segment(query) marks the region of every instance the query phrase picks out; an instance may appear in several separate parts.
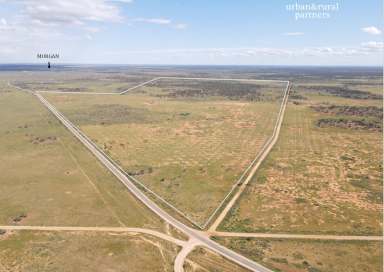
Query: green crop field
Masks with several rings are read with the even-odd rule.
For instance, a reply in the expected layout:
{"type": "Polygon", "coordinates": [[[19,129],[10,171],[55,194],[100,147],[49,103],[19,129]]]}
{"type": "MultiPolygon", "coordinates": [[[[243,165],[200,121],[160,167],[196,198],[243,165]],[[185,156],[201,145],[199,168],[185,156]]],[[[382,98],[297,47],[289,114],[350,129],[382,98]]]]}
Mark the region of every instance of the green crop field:
{"type": "Polygon", "coordinates": [[[319,233],[363,235],[368,234],[381,235],[382,229],[382,110],[380,97],[365,97],[367,93],[350,92],[326,87],[316,87],[315,91],[307,86],[297,86],[291,96],[291,101],[288,105],[279,140],[238,203],[234,207],[220,228],[229,231],[297,233],[319,233]],[[329,88],[328,94],[321,90],[329,88]]]}
{"type": "Polygon", "coordinates": [[[46,98],[94,141],[129,173],[199,223],[203,223],[216,207],[235,182],[257,154],[263,144],[272,133],[284,90],[285,83],[261,83],[209,81],[166,79],[138,89],[123,96],[113,95],[96,96],[92,95],[45,94],[46,98]]]}

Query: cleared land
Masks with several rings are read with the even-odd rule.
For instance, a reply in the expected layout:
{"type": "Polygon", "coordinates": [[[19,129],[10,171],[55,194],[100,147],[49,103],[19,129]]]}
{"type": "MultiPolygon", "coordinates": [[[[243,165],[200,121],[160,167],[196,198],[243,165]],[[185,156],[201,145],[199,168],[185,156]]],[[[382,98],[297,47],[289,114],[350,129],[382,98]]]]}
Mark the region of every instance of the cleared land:
{"type": "MultiPolygon", "coordinates": [[[[306,68],[295,81],[290,71],[279,74],[272,72],[263,74],[268,78],[286,78],[297,83],[291,95],[280,140],[235,208],[221,227],[233,231],[360,235],[380,235],[382,218],[382,139],[382,77],[360,76],[364,71],[355,71],[356,77],[341,76],[327,68],[319,73],[306,68]]],[[[255,140],[266,136],[267,125],[265,111],[276,112],[278,98],[272,88],[258,87],[259,92],[248,92],[253,87],[245,84],[236,89],[210,83],[203,85],[190,82],[163,81],[141,88],[125,96],[94,96],[44,95],[73,122],[77,124],[130,173],[167,199],[201,222],[222,197],[234,181],[242,161],[234,161],[257,153],[255,140]],[[229,174],[221,175],[224,162],[232,162],[229,174]],[[203,159],[201,169],[189,158],[203,159]]],[[[0,122],[0,160],[5,162],[0,168],[6,179],[0,179],[6,190],[0,192],[0,224],[29,225],[134,226],[160,229],[177,237],[184,237],[155,218],[131,197],[129,193],[31,96],[7,91],[6,81],[0,82],[0,116],[4,117],[0,122]]],[[[0,270],[23,271],[71,271],[76,270],[171,271],[177,251],[176,246],[146,235],[72,232],[61,233],[0,230],[0,270]]],[[[215,239],[236,251],[257,261],[274,270],[287,272],[382,271],[382,243],[370,241],[326,241],[227,237],[215,239]]],[[[89,72],[89,79],[82,81],[69,76],[67,83],[52,73],[49,80],[44,78],[49,73],[11,73],[3,75],[8,80],[38,90],[115,92],[134,84],[117,79],[116,85],[96,82],[119,72],[89,72]]],[[[188,255],[185,264],[186,271],[237,271],[241,269],[205,249],[199,248],[188,255]]],[[[252,70],[248,74],[241,70],[240,76],[264,75],[252,70]]],[[[204,72],[195,71],[197,76],[207,76],[211,68],[204,72]]],[[[164,70],[154,76],[161,76],[164,70]]]]}
{"type": "MultiPolygon", "coordinates": [[[[43,271],[140,271],[173,271],[173,263],[180,248],[174,244],[152,236],[142,234],[97,232],[71,231],[60,232],[52,231],[9,231],[5,234],[0,234],[0,271],[38,272],[43,271]]],[[[213,253],[203,248],[199,248],[188,255],[185,266],[186,271],[192,272],[209,271],[248,271],[213,253]]]]}
{"type": "Polygon", "coordinates": [[[178,247],[168,242],[146,235],[139,234],[135,235],[128,234],[81,232],[44,232],[22,231],[15,231],[0,236],[0,271],[22,271],[29,272],[52,271],[167,271],[173,271],[173,261],[178,251],[178,247]]]}
{"type": "Polygon", "coordinates": [[[139,84],[152,78],[151,76],[147,75],[129,74],[117,71],[111,72],[107,70],[94,71],[88,71],[85,69],[78,71],[65,71],[67,70],[53,72],[49,71],[33,72],[24,72],[23,77],[17,76],[13,73],[8,73],[7,78],[9,80],[14,84],[20,87],[37,91],[49,91],[72,92],[88,92],[101,93],[106,92],[115,93],[119,93],[131,87],[139,84]]]}
{"type": "Polygon", "coordinates": [[[160,80],[121,96],[101,96],[45,94],[46,98],[92,139],[130,174],[199,223],[203,223],[253,159],[272,132],[280,105],[285,83],[254,83],[238,81],[211,81],[166,79],[160,80]]]}
{"type": "Polygon", "coordinates": [[[103,226],[130,226],[156,228],[164,229],[165,225],[131,196],[125,188],[106,170],[93,157],[38,101],[34,96],[19,92],[8,92],[4,88],[0,95],[0,154],[1,189],[0,194],[0,225],[18,224],[29,225],[103,226]]]}
{"type": "Polygon", "coordinates": [[[274,271],[289,272],[333,272],[337,271],[350,272],[381,272],[383,264],[382,254],[382,242],[352,241],[316,241],[272,239],[230,238],[217,238],[216,240],[239,253],[263,264],[274,271]]]}
{"type": "Polygon", "coordinates": [[[382,231],[382,111],[380,95],[373,92],[353,91],[341,87],[317,86],[313,87],[298,86],[291,95],[279,140],[238,203],[223,223],[220,228],[227,231],[248,232],[301,233],[353,235],[381,235],[382,231]]]}

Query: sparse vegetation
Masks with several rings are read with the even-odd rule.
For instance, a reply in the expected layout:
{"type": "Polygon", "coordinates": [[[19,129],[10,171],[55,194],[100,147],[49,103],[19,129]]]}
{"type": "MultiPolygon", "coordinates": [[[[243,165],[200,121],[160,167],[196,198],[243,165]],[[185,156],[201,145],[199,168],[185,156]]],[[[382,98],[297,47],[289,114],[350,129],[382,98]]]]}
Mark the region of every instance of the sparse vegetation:
{"type": "Polygon", "coordinates": [[[128,226],[145,226],[162,229],[164,224],[133,198],[125,188],[105,169],[93,157],[32,95],[14,91],[0,93],[0,155],[1,188],[0,193],[0,225],[16,224],[23,225],[43,225],[120,226],[124,223],[128,226]]]}
{"type": "MultiPolygon", "coordinates": [[[[339,100],[341,105],[327,105],[328,98],[322,95],[322,99],[308,95],[308,100],[299,105],[289,104],[278,143],[258,171],[253,181],[229,216],[225,220],[220,228],[228,231],[317,233],[348,234],[380,234],[382,227],[382,177],[381,126],[381,108],[369,105],[363,106],[352,104],[349,99],[339,100]]],[[[375,103],[373,99],[363,103],[375,103]]],[[[308,94],[302,90],[301,94],[308,94]]]]}
{"type": "Polygon", "coordinates": [[[372,93],[364,91],[346,88],[347,87],[333,86],[329,86],[323,85],[321,86],[312,86],[306,87],[306,90],[310,92],[313,91],[328,94],[345,98],[358,99],[373,99],[378,100],[382,99],[382,95],[372,93]]]}
{"type": "MultiPolygon", "coordinates": [[[[282,96],[285,84],[269,87],[258,85],[257,92],[265,97],[271,97],[268,101],[253,101],[237,100],[231,87],[224,93],[217,92],[223,83],[217,82],[211,83],[197,80],[187,83],[197,87],[203,82],[202,87],[211,88],[203,99],[197,99],[182,95],[182,99],[166,95],[176,91],[172,88],[189,88],[185,80],[172,80],[169,88],[167,80],[156,85],[139,88],[123,96],[89,96],[85,95],[77,96],[50,94],[44,96],[87,134],[131,175],[136,177],[151,189],[197,221],[203,223],[256,155],[264,142],[271,134],[281,102],[278,98],[282,96]],[[231,95],[230,99],[226,96],[219,95],[231,95]]],[[[236,87],[235,81],[228,84],[236,87]]],[[[177,89],[177,93],[183,92],[177,89]]]]}
{"type": "Polygon", "coordinates": [[[382,131],[382,122],[377,121],[375,120],[371,120],[363,119],[357,120],[341,118],[323,118],[316,121],[316,125],[319,127],[336,127],[345,128],[356,129],[365,130],[382,131]]]}
{"type": "MultiPolygon", "coordinates": [[[[0,72],[0,171],[2,175],[0,195],[0,225],[134,226],[159,229],[181,239],[186,237],[163,223],[138,202],[31,96],[16,91],[7,85],[7,81],[32,90],[95,92],[119,92],[157,76],[210,77],[235,77],[292,80],[294,84],[279,141],[236,206],[230,212],[221,228],[229,231],[248,232],[279,232],[329,234],[380,235],[382,230],[382,127],[382,70],[377,68],[355,67],[346,69],[313,67],[270,68],[244,67],[177,67],[170,67],[68,68],[51,73],[31,71],[20,76],[19,72],[0,72]]],[[[124,96],[44,95],[129,173],[200,222],[212,211],[271,132],[283,90],[281,85],[231,81],[204,82],[166,79],[137,89],[124,96]]],[[[110,269],[118,271],[171,271],[177,246],[146,235],[68,232],[64,233],[0,230],[0,271],[68,271],[81,270],[104,271],[110,269]]],[[[279,272],[380,272],[382,267],[382,244],[378,242],[356,242],[238,238],[213,238],[221,243],[279,272]]],[[[239,267],[203,248],[198,248],[189,255],[185,265],[186,271],[243,271],[239,267]]]]}
{"type": "Polygon", "coordinates": [[[250,271],[236,264],[231,262],[220,256],[202,247],[198,247],[189,254],[184,267],[186,272],[201,272],[205,271],[216,272],[229,272],[236,271],[243,272],[250,271]]]}
{"type": "Polygon", "coordinates": [[[359,116],[362,117],[372,117],[383,120],[383,109],[375,106],[352,106],[330,105],[318,105],[316,106],[312,106],[311,108],[317,112],[326,113],[334,115],[359,116]]]}
{"type": "Polygon", "coordinates": [[[229,81],[205,80],[176,80],[162,79],[150,84],[153,86],[162,90],[158,97],[181,98],[196,98],[219,97],[223,97],[232,100],[259,101],[269,101],[283,98],[282,97],[282,84],[277,84],[273,82],[269,84],[260,84],[256,82],[229,81]],[[274,92],[271,91],[277,86],[278,90],[274,92]]]}
{"type": "Polygon", "coordinates": [[[338,118],[333,117],[331,118],[321,118],[316,121],[316,125],[320,127],[335,127],[355,129],[372,130],[382,131],[383,115],[383,109],[375,106],[350,106],[328,105],[319,105],[317,106],[312,106],[311,108],[316,111],[330,115],[343,116],[338,118]]]}
{"type": "Polygon", "coordinates": [[[173,267],[173,262],[178,250],[178,247],[166,241],[150,236],[139,234],[134,235],[130,234],[118,234],[112,235],[107,233],[77,232],[43,232],[21,231],[14,231],[3,238],[0,235],[0,266],[3,271],[37,272],[70,271],[135,271],[139,272],[146,271],[172,271],[173,267]]]}
{"type": "Polygon", "coordinates": [[[382,243],[378,241],[331,241],[309,240],[273,239],[237,238],[215,238],[217,241],[239,253],[263,264],[274,271],[287,272],[295,271],[300,272],[332,272],[336,271],[351,272],[381,272],[383,263],[382,252],[382,243]]]}

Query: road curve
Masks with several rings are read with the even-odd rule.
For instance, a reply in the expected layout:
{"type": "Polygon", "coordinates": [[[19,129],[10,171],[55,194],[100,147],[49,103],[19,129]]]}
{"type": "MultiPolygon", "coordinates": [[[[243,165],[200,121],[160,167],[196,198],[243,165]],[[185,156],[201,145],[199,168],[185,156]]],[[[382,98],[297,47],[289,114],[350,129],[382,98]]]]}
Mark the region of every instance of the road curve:
{"type": "Polygon", "coordinates": [[[156,204],[151,200],[139,189],[130,180],[113,162],[109,160],[97,146],[52,105],[39,93],[33,93],[51,112],[93,155],[114,175],[123,183],[134,196],[165,221],[191,238],[196,239],[203,246],[244,267],[252,271],[259,272],[271,272],[271,270],[215,242],[205,235],[187,226],[164,211],[156,204]]]}
{"type": "Polygon", "coordinates": [[[79,231],[83,232],[87,231],[92,232],[116,232],[123,233],[121,232],[128,233],[141,233],[146,234],[160,238],[176,244],[183,247],[187,244],[187,241],[183,241],[163,233],[154,230],[142,228],[115,227],[84,227],[62,226],[17,226],[10,225],[6,226],[0,226],[0,230],[22,230],[45,231],[79,231]]]}
{"type": "Polygon", "coordinates": [[[178,254],[176,257],[174,264],[174,272],[184,272],[184,263],[186,258],[191,251],[193,251],[196,246],[199,245],[199,241],[194,239],[190,239],[187,243],[185,243],[182,249],[178,254]]]}

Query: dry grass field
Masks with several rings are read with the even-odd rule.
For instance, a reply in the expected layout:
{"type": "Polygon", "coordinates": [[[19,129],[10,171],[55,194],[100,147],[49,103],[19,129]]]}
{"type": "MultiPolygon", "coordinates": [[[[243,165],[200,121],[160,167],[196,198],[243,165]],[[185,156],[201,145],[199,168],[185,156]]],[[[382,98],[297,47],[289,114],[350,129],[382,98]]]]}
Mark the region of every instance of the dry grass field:
{"type": "Polygon", "coordinates": [[[258,84],[252,83],[211,81],[203,82],[171,79],[159,81],[123,96],[109,95],[111,96],[45,94],[46,98],[77,125],[130,174],[198,222],[203,223],[256,155],[267,138],[271,135],[282,97],[284,84],[258,84]]]}
{"type": "Polygon", "coordinates": [[[277,272],[333,272],[337,271],[348,272],[381,272],[383,265],[383,257],[382,243],[374,241],[325,241],[278,239],[224,238],[216,238],[220,243],[256,261],[277,272]]]}
{"type": "Polygon", "coordinates": [[[1,182],[0,199],[0,225],[18,224],[27,225],[101,226],[119,226],[123,225],[140,227],[163,228],[163,224],[154,215],[131,196],[124,186],[103,167],[98,162],[32,95],[14,91],[10,93],[4,86],[0,94],[0,161],[1,182]]]}
{"type": "Polygon", "coordinates": [[[50,91],[73,92],[90,92],[101,93],[105,92],[110,93],[118,93],[148,80],[152,79],[153,76],[133,73],[131,74],[115,71],[108,71],[108,69],[104,69],[99,71],[83,69],[79,70],[67,70],[66,69],[59,71],[36,71],[24,72],[21,76],[14,73],[3,73],[0,77],[5,78],[14,84],[23,88],[30,89],[36,91],[50,91]]]}
{"type": "MultiPolygon", "coordinates": [[[[171,243],[145,234],[87,232],[77,231],[63,232],[43,231],[11,231],[0,235],[0,271],[40,272],[59,271],[139,271],[159,271],[173,271],[174,259],[181,248],[171,243]]],[[[198,248],[188,255],[185,264],[185,268],[187,272],[218,271],[226,272],[237,271],[242,272],[247,270],[203,248],[198,248]]]]}
{"type": "MultiPolygon", "coordinates": [[[[247,190],[221,226],[222,230],[232,231],[292,233],[319,233],[364,235],[369,234],[380,235],[382,230],[382,110],[380,97],[361,98],[367,93],[349,93],[329,88],[333,93],[319,92],[324,86],[314,91],[307,86],[295,87],[288,106],[279,140],[267,159],[261,167],[247,190]]],[[[373,87],[370,93],[377,95],[373,87]]]]}
{"type": "Polygon", "coordinates": [[[173,262],[178,251],[178,247],[168,242],[149,236],[141,234],[120,234],[72,232],[44,232],[22,231],[14,231],[5,235],[0,235],[0,271],[40,272],[59,271],[134,271],[140,272],[145,271],[152,271],[156,272],[165,271],[173,271],[173,262]]]}
{"type": "Polygon", "coordinates": [[[187,258],[185,263],[184,268],[186,272],[232,272],[234,271],[243,272],[250,271],[237,265],[214,253],[206,249],[201,247],[197,247],[196,249],[189,254],[187,258]]]}
{"type": "MultiPolygon", "coordinates": [[[[143,73],[128,73],[117,70],[81,69],[75,72],[63,69],[54,73],[40,72],[4,73],[0,75],[0,225],[93,226],[124,226],[156,229],[183,240],[187,237],[165,224],[135,199],[119,181],[114,177],[32,96],[7,86],[8,80],[22,87],[45,91],[118,92],[157,76],[171,74],[177,76],[242,76],[290,79],[294,82],[278,141],[238,201],[220,226],[219,231],[354,235],[381,235],[383,218],[382,131],[382,79],[368,73],[366,77],[356,76],[361,72],[335,74],[325,71],[290,70],[281,74],[266,71],[228,70],[223,74],[210,67],[205,70],[178,68],[169,73],[163,68],[145,68],[143,73]]],[[[285,84],[267,82],[161,79],[123,95],[49,94],[44,92],[45,97],[131,175],[202,225],[255,156],[271,134],[280,105],[285,84]]],[[[0,271],[172,271],[174,258],[180,248],[165,241],[144,234],[78,232],[0,231],[0,271]]],[[[276,271],[285,272],[381,272],[383,265],[382,242],[366,241],[342,241],[213,237],[216,241],[276,271]]],[[[243,271],[243,269],[206,249],[199,247],[188,255],[185,264],[185,271],[243,271]]]]}

